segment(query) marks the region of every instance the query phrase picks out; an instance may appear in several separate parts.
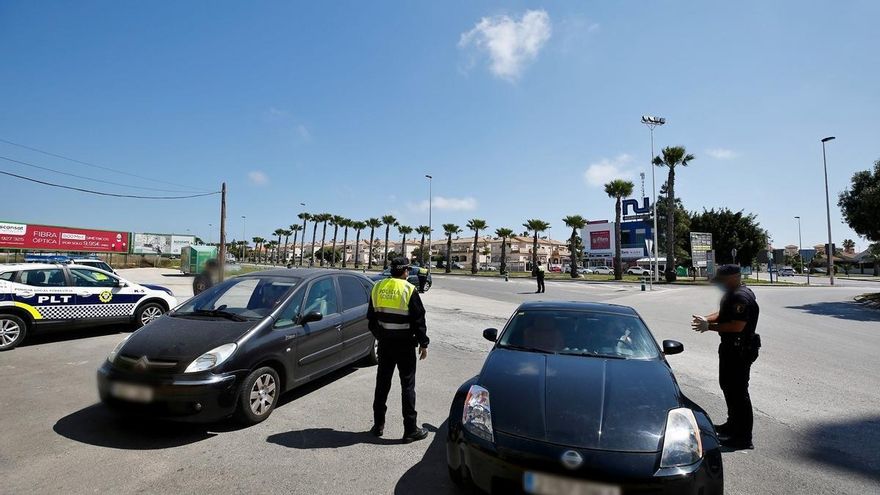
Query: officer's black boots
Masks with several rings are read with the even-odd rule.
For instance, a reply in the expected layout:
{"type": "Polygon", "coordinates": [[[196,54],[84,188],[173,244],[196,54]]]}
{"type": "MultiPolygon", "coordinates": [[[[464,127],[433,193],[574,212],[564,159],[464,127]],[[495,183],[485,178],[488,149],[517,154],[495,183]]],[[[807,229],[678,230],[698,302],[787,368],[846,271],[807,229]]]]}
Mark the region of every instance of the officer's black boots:
{"type": "Polygon", "coordinates": [[[374,426],[370,429],[369,433],[377,437],[382,437],[384,434],[384,425],[380,424],[374,424],[374,426]]]}
{"type": "Polygon", "coordinates": [[[428,430],[420,427],[410,432],[404,434],[404,436],[402,439],[403,443],[410,443],[421,440],[425,439],[428,435],[428,430]]]}

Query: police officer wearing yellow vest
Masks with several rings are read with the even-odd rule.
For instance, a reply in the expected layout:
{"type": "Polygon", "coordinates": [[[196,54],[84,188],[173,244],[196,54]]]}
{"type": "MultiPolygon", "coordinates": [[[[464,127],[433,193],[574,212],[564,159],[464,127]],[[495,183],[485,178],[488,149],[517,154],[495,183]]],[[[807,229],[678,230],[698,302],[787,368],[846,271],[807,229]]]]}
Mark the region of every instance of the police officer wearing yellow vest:
{"type": "Polygon", "coordinates": [[[417,274],[419,286],[418,288],[420,293],[424,293],[428,277],[428,268],[421,266],[415,268],[417,274]]]}
{"type": "Polygon", "coordinates": [[[407,282],[409,263],[405,258],[396,258],[391,263],[391,277],[377,282],[372,289],[367,316],[370,330],[378,342],[378,368],[373,407],[374,413],[374,424],[370,431],[374,436],[382,436],[384,431],[386,403],[395,367],[397,368],[401,384],[404,431],[403,442],[408,443],[426,438],[428,431],[417,425],[417,413],[415,407],[416,346],[418,345],[419,359],[426,359],[429,339],[426,333],[425,311],[415,286],[407,282]]]}

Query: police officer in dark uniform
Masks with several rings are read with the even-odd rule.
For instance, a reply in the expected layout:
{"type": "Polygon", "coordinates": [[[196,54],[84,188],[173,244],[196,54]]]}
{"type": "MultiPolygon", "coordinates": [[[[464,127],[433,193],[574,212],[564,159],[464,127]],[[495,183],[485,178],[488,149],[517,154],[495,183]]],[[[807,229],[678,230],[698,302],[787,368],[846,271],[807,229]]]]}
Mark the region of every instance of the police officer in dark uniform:
{"type": "Polygon", "coordinates": [[[545,275],[545,270],[543,266],[541,261],[537,261],[534,271],[537,279],[537,288],[536,293],[545,293],[545,281],[544,283],[545,275]]]}
{"type": "Polygon", "coordinates": [[[760,311],[754,293],[747,287],[742,284],[740,267],[736,265],[726,265],[719,267],[713,280],[724,292],[718,312],[704,317],[693,314],[692,328],[701,333],[708,330],[719,332],[721,339],[719,350],[719,382],[724,395],[728,410],[727,422],[716,427],[722,445],[734,449],[752,449],[753,411],[748,389],[751,364],[757,359],[760,346],[760,336],[755,332],[760,311]]]}
{"type": "Polygon", "coordinates": [[[373,407],[374,415],[374,424],[370,431],[374,436],[382,436],[384,431],[386,403],[395,367],[397,368],[401,384],[404,431],[403,442],[408,443],[426,438],[428,431],[417,425],[417,414],[415,406],[416,345],[419,351],[419,361],[426,358],[429,339],[426,333],[425,310],[416,287],[408,282],[409,264],[405,258],[397,258],[390,263],[391,277],[377,282],[372,289],[367,315],[369,328],[378,341],[378,367],[373,407]]]}

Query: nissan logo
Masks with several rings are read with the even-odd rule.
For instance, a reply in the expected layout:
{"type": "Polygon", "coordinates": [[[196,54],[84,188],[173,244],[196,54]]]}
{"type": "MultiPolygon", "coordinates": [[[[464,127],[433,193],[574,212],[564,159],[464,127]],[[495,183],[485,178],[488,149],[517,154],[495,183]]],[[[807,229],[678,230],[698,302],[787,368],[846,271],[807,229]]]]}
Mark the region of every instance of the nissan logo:
{"type": "Polygon", "coordinates": [[[561,461],[564,466],[569,469],[576,469],[580,467],[583,463],[583,458],[581,454],[572,450],[568,450],[563,453],[561,457],[561,461]]]}

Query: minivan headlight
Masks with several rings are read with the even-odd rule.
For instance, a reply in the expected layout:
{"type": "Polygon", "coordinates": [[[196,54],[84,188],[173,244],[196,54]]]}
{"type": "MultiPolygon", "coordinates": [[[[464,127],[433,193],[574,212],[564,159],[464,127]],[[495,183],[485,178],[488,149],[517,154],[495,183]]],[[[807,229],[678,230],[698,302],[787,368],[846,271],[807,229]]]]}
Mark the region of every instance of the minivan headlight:
{"type": "Polygon", "coordinates": [[[489,394],[488,390],[478,385],[472,385],[469,390],[465,399],[464,404],[462,422],[464,428],[471,433],[483,439],[494,443],[494,437],[492,424],[489,394]]]}
{"type": "Polygon", "coordinates": [[[126,342],[128,341],[132,334],[129,334],[117,344],[113,350],[108,354],[107,361],[113,364],[118,354],[126,342]]]}
{"type": "Polygon", "coordinates": [[[685,466],[699,461],[703,455],[702,441],[698,425],[692,410],[687,408],[678,408],[668,412],[661,461],[661,468],[685,466]]]}
{"type": "Polygon", "coordinates": [[[185,373],[205,371],[213,368],[227,360],[234,352],[238,345],[234,343],[225,344],[205,353],[197,358],[186,368],[185,373]]]}

